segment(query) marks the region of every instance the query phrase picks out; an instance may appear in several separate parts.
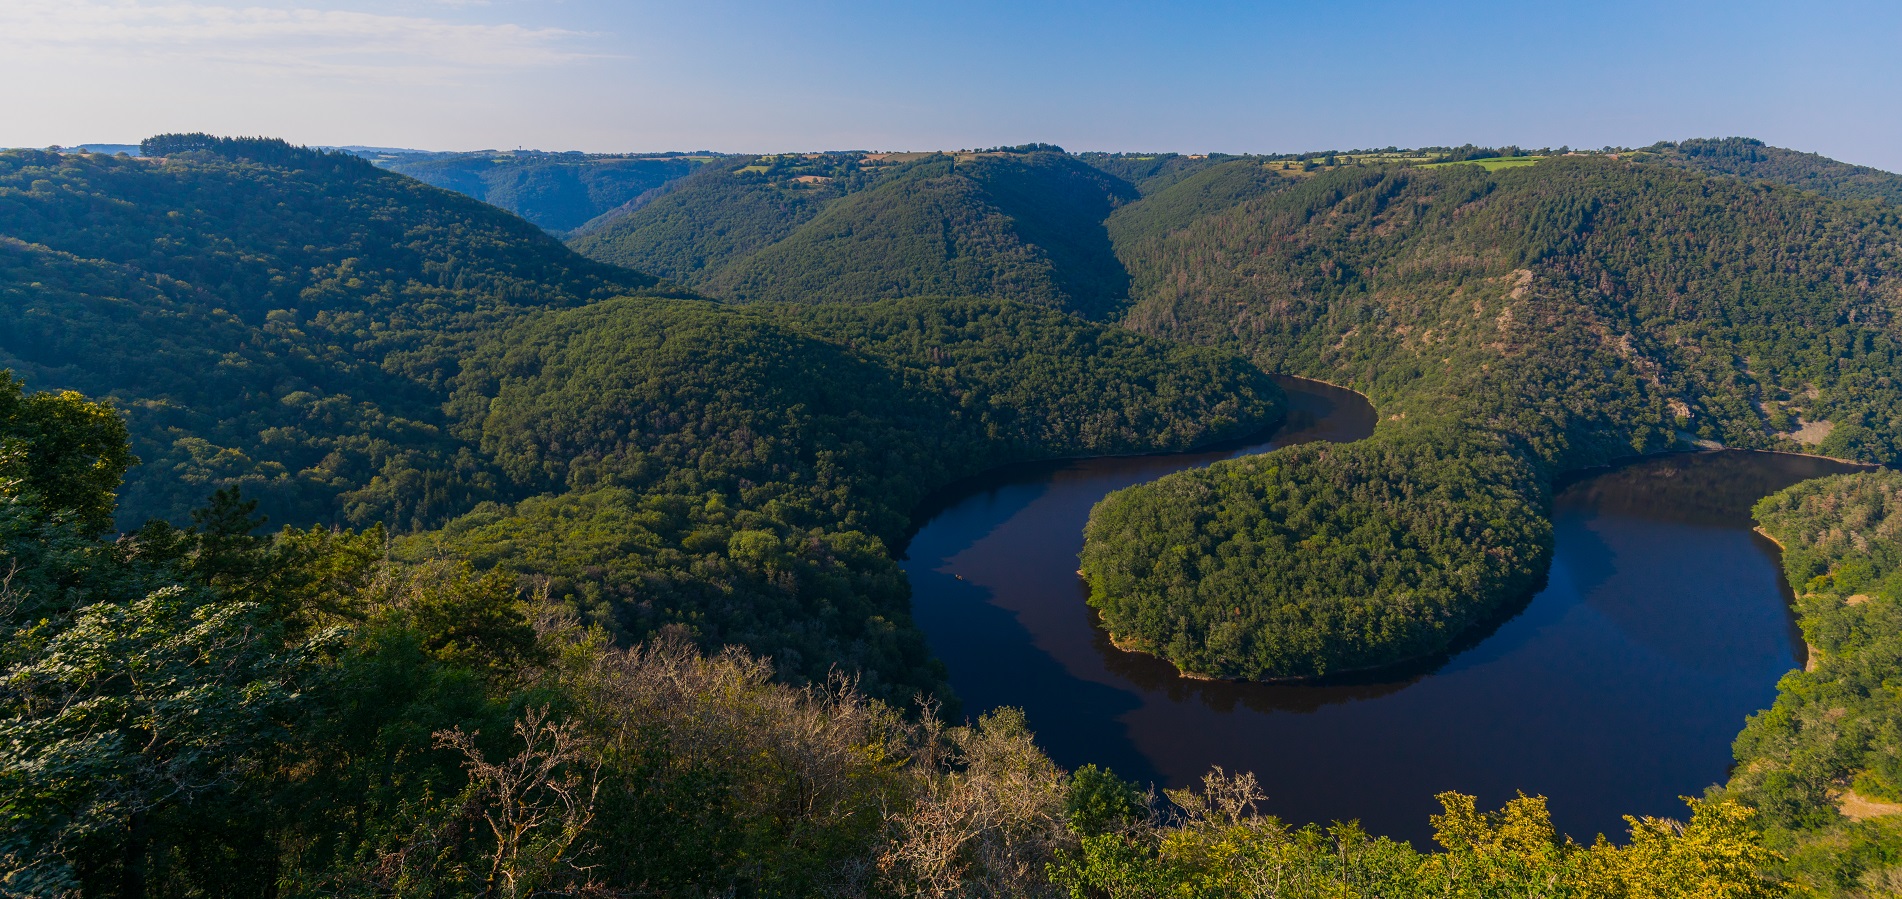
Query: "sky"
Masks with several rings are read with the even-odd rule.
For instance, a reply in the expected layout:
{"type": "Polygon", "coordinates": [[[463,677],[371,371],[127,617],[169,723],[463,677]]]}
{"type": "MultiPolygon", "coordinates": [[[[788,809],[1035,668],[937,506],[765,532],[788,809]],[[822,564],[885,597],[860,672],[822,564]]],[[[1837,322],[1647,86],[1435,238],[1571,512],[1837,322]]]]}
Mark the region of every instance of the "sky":
{"type": "Polygon", "coordinates": [[[252,0],[0,0],[0,147],[125,142],[169,130],[276,136],[298,143],[457,150],[530,148],[605,152],[955,149],[1043,141],[1075,151],[1279,152],[1428,145],[1634,146],[1693,137],[1740,135],[1902,172],[1902,3],[1626,2],[1139,2],[729,2],[725,0],[252,0]]]}

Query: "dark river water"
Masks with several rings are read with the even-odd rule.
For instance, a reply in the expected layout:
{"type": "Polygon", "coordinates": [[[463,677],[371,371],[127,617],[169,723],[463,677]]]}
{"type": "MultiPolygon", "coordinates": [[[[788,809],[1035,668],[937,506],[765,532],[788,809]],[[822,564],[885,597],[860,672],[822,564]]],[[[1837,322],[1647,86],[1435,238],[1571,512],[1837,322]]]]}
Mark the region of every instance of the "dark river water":
{"type": "Polygon", "coordinates": [[[1001,705],[1022,707],[1043,746],[1066,768],[1094,762],[1140,782],[1175,788],[1195,782],[1213,766],[1256,772],[1268,797],[1265,810],[1293,822],[1359,819],[1370,831],[1427,844],[1438,791],[1461,790],[1495,807],[1519,792],[1548,795],[1557,826],[1581,840],[1623,833],[1622,814],[1682,816],[1681,797],[1725,778],[1731,743],[1748,715],[1773,701],[1776,681],[1803,658],[1772,543],[1753,532],[1749,509],[1758,498],[1801,480],[1852,469],[1844,464],[1800,456],[1735,452],[1655,457],[1574,481],[1555,500],[1556,552],[1547,585],[1514,616],[1435,667],[1351,685],[1279,686],[1182,679],[1166,662],[1112,648],[1085,603],[1087,591],[1075,572],[1088,510],[1115,489],[1226,458],[1313,440],[1354,441],[1372,432],[1375,413],[1357,394],[1313,382],[1289,381],[1290,419],[1271,440],[1226,452],[1094,459],[1008,469],[955,488],[912,538],[904,565],[913,586],[915,614],[971,716],[1001,705]]]}

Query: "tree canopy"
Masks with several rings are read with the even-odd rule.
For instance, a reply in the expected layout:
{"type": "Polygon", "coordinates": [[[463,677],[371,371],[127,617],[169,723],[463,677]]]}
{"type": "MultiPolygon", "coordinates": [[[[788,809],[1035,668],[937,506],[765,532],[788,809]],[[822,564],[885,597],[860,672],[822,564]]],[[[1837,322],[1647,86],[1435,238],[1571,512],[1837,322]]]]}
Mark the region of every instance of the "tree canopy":
{"type": "Polygon", "coordinates": [[[710,161],[711,157],[676,154],[640,155],[486,151],[473,153],[407,154],[378,160],[381,166],[436,186],[462,193],[514,213],[551,232],[565,234],[633,210],[710,161]]]}
{"type": "Polygon", "coordinates": [[[1387,644],[1393,662],[1424,645],[1342,625],[1335,610],[1374,603],[1399,616],[1473,623],[1535,584],[1517,566],[1543,569],[1547,485],[1555,475],[1623,456],[1709,442],[1894,463],[1902,427],[1890,306],[1896,294],[1902,223],[1893,209],[1734,178],[1709,177],[1653,162],[1587,156],[1550,158],[1521,168],[1344,166],[1282,188],[1224,198],[1197,185],[1236,162],[1208,169],[1115,214],[1132,222],[1117,243],[1137,297],[1125,323],[1141,332],[1234,349],[1269,369],[1342,383],[1367,392],[1384,417],[1366,449],[1285,451],[1254,466],[1230,465],[1138,486],[1108,501],[1085,556],[1095,598],[1116,636],[1204,672],[1265,677],[1320,672],[1319,664],[1265,666],[1261,646],[1387,644]],[[1443,583],[1443,602],[1416,592],[1432,571],[1468,570],[1460,545],[1512,574],[1443,583]],[[1289,470],[1304,489],[1345,491],[1312,514],[1290,499],[1289,470]],[[1163,227],[1135,227],[1148,204],[1170,204],[1177,193],[1189,194],[1163,227]],[[1357,577],[1318,558],[1361,558],[1381,573],[1357,577]],[[1159,541],[1186,554],[1165,566],[1153,557],[1159,541]],[[1363,522],[1407,522],[1405,541],[1363,522]],[[1493,461],[1472,465],[1470,447],[1492,447],[1493,461]],[[1194,492],[1207,490],[1208,506],[1188,514],[1194,492]],[[1405,552],[1445,538],[1448,551],[1405,552]],[[1138,541],[1131,520],[1159,530],[1138,541]],[[1259,614],[1282,605],[1285,618],[1259,614]]]}

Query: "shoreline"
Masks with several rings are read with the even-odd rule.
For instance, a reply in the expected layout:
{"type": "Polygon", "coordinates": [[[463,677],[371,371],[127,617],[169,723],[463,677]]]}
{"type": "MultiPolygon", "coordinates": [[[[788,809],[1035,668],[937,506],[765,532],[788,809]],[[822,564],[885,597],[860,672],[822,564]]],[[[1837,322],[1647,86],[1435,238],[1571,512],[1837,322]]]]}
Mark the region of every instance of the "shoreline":
{"type": "MultiPolygon", "coordinates": [[[[965,487],[974,482],[1033,467],[1105,459],[1128,459],[1212,453],[1241,448],[1270,439],[1286,424],[1290,410],[1285,388],[1282,407],[1275,419],[1241,434],[1232,434],[1180,449],[1164,449],[1119,453],[1104,453],[1041,457],[1002,463],[953,480],[930,490],[912,511],[910,524],[900,540],[890,548],[893,557],[903,559],[911,541],[932,516],[953,504],[956,500],[944,501],[946,497],[964,492],[965,487]]],[[[1380,420],[1378,409],[1365,394],[1351,388],[1304,376],[1268,373],[1270,379],[1297,381],[1350,393],[1358,397],[1374,411],[1376,428],[1380,420]]]]}
{"type": "MultiPolygon", "coordinates": [[[[1334,671],[1323,674],[1266,678],[1238,678],[1188,671],[1159,654],[1135,646],[1134,642],[1115,634],[1102,624],[1100,612],[1092,609],[1095,626],[1105,632],[1115,650],[1167,662],[1183,680],[1207,683],[1257,684],[1272,686],[1330,686],[1386,676],[1407,677],[1444,662],[1478,642],[1470,640],[1469,634],[1490,634],[1485,625],[1477,622],[1444,649],[1373,665],[1334,671]]],[[[1813,454],[1719,446],[1678,449],[1624,457],[1604,464],[1568,471],[1553,478],[1554,497],[1561,488],[1629,466],[1675,455],[1710,455],[1729,452],[1807,457],[1870,470],[1881,469],[1882,465],[1813,454]]],[[[1750,529],[1776,547],[1774,563],[1779,581],[1788,592],[1785,606],[1794,614],[1794,591],[1783,572],[1782,555],[1788,548],[1758,524],[1750,529]]],[[[1515,601],[1501,605],[1500,612],[1511,613],[1492,616],[1494,625],[1502,624],[1526,606],[1545,586],[1542,578],[1540,585],[1515,601]]],[[[1805,656],[1798,660],[1801,670],[1814,670],[1818,651],[1804,642],[1805,656]]],[[[1076,574],[1086,585],[1090,582],[1081,568],[1076,574]]]]}
{"type": "MultiPolygon", "coordinates": [[[[1265,678],[1236,678],[1186,670],[1158,653],[1142,648],[1135,640],[1118,635],[1103,624],[1099,610],[1092,609],[1093,622],[1117,651],[1169,663],[1181,680],[1205,683],[1259,684],[1274,686],[1324,686],[1390,675],[1403,677],[1418,669],[1439,664],[1466,648],[1466,635],[1458,636],[1444,649],[1366,666],[1318,674],[1265,678]]],[[[1728,452],[1755,453],[1811,458],[1871,470],[1884,467],[1880,464],[1792,450],[1739,448],[1715,443],[1687,445],[1681,442],[1661,451],[1621,456],[1599,464],[1554,473],[1549,480],[1553,496],[1567,486],[1628,466],[1675,455],[1702,455],[1728,452]]],[[[964,478],[933,491],[933,497],[953,492],[967,483],[1021,467],[1100,459],[1152,457],[1199,454],[1269,438],[1286,423],[1290,409],[1284,405],[1279,419],[1249,436],[1219,439],[1192,449],[1063,457],[1004,464],[964,478]]],[[[1270,374],[1282,386],[1291,381],[1354,394],[1373,412],[1375,430],[1384,420],[1379,409],[1365,393],[1350,387],[1302,375],[1270,374]]],[[[951,504],[920,503],[919,510],[896,555],[902,556],[904,549],[935,513],[951,504]]],[[[1543,587],[1543,577],[1540,585],[1515,601],[1501,604],[1499,611],[1522,609],[1543,587]]],[[[1751,529],[1771,542],[1778,549],[1777,570],[1781,579],[1783,544],[1758,525],[1751,529]]],[[[1814,665],[1815,651],[1808,646],[1804,666],[1814,665]]],[[[1087,586],[1091,583],[1086,572],[1079,568],[1075,574],[1087,586]]],[[[1468,632],[1491,632],[1476,623],[1468,632]]]]}

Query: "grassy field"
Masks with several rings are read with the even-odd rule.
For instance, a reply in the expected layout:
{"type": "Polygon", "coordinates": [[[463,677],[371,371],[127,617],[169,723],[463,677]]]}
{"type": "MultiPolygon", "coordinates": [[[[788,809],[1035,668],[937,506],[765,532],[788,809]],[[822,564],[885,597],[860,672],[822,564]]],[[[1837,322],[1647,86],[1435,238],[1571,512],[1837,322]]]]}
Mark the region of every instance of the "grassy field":
{"type": "Polygon", "coordinates": [[[1423,152],[1401,152],[1355,153],[1334,153],[1334,164],[1329,166],[1325,157],[1313,157],[1302,159],[1277,159],[1264,162],[1263,167],[1294,177],[1318,174],[1343,166],[1425,162],[1434,157],[1423,152]]]}
{"type": "Polygon", "coordinates": [[[1532,165],[1547,157],[1541,156],[1522,156],[1518,157],[1506,157],[1435,163],[1419,166],[1423,168],[1434,168],[1457,165],[1479,165],[1490,172],[1508,168],[1514,168],[1532,165]]]}

